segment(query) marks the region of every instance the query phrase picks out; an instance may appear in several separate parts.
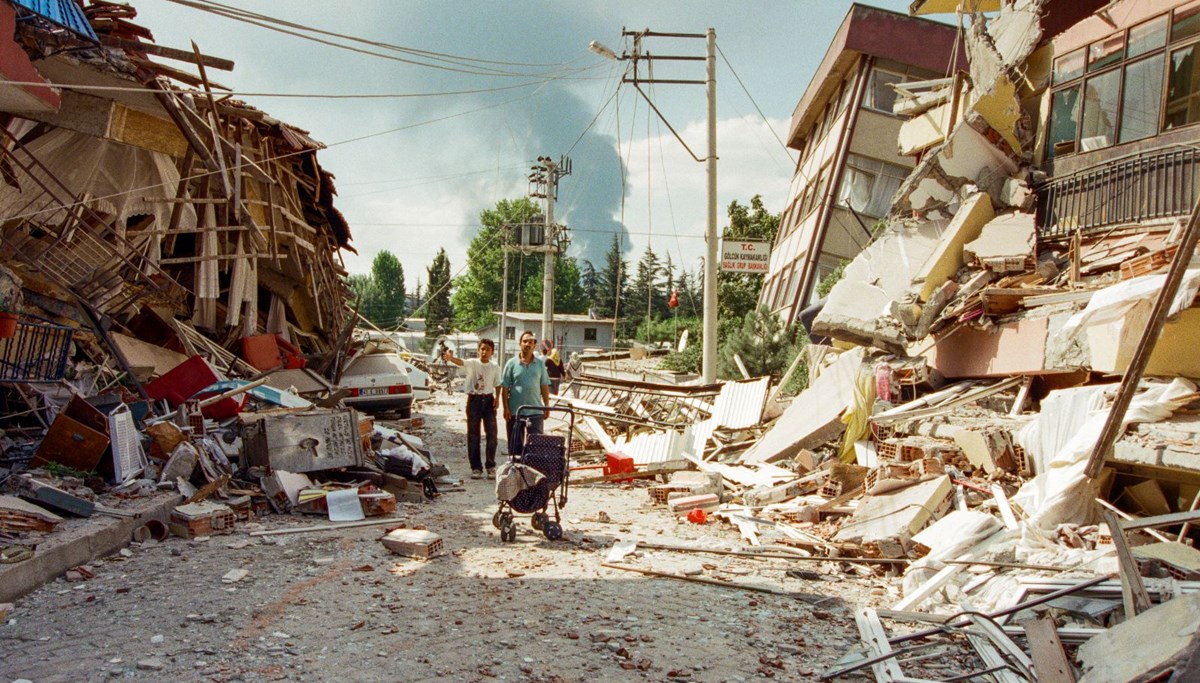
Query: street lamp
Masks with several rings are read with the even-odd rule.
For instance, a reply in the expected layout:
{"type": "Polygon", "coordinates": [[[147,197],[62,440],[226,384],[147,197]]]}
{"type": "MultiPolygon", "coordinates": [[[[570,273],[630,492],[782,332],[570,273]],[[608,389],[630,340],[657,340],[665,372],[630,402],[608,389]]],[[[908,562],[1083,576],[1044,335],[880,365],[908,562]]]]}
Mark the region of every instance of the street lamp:
{"type": "Polygon", "coordinates": [[[703,313],[702,376],[704,383],[716,382],[717,312],[717,202],[716,195],[717,181],[716,128],[716,52],[715,29],[709,27],[704,34],[660,33],[647,30],[635,32],[622,30],[622,36],[635,36],[634,54],[617,53],[595,40],[588,44],[589,50],[605,58],[618,61],[631,60],[634,65],[632,78],[626,73],[621,82],[631,82],[694,159],[706,162],[707,182],[707,205],[706,252],[704,272],[703,313]],[[639,86],[642,83],[705,84],[707,96],[707,155],[702,159],[696,156],[639,86]],[[706,81],[647,78],[640,78],[637,71],[637,62],[643,59],[648,61],[659,60],[706,61],[706,81]],[[665,56],[642,54],[640,50],[641,40],[647,37],[689,38],[706,38],[706,57],[678,56],[665,56]]]}

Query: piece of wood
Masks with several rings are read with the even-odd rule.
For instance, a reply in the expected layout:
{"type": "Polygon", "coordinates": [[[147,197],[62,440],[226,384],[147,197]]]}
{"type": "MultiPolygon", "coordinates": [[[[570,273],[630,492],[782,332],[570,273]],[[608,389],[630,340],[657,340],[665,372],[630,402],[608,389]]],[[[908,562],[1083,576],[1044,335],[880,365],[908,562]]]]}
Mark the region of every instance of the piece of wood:
{"type": "Polygon", "coordinates": [[[1018,416],[1023,412],[1025,404],[1027,403],[1029,394],[1034,380],[1033,376],[1026,376],[1023,381],[1008,415],[1015,417],[1018,416]]]}
{"type": "Polygon", "coordinates": [[[1094,479],[1098,476],[1113,446],[1125,427],[1124,419],[1164,325],[1172,303],[1181,285],[1184,275],[1200,241],[1200,198],[1197,198],[1189,217],[1162,287],[1159,291],[1141,337],[1129,362],[1101,433],[1089,458],[1085,471],[1086,476],[1094,479]]]}
{"type": "MultiPolygon", "coordinates": [[[[1123,520],[1133,520],[1137,518],[1123,511],[1104,500],[1099,498],[1095,498],[1094,502],[1115,514],[1123,520]]],[[[1163,542],[1171,542],[1171,539],[1159,532],[1151,528],[1141,529],[1145,533],[1163,542]]],[[[1127,525],[1125,530],[1130,530],[1127,525]]]]}
{"type": "Polygon", "coordinates": [[[670,578],[742,590],[772,594],[795,598],[814,605],[821,604],[832,598],[811,594],[785,591],[765,586],[693,576],[605,562],[600,565],[606,568],[639,573],[644,575],[665,578],[670,578]]]}
{"type": "Polygon", "coordinates": [[[1039,683],[1075,683],[1076,679],[1071,665],[1066,656],[1053,618],[1048,615],[1040,619],[1027,621],[1023,625],[1032,657],[1033,665],[1039,683]]]}
{"type": "Polygon", "coordinates": [[[1025,683],[1033,679],[1032,662],[1004,631],[992,621],[977,614],[967,614],[972,625],[963,632],[986,666],[997,670],[991,676],[1000,683],[1025,683]]]}
{"type": "Polygon", "coordinates": [[[300,528],[294,528],[251,532],[250,536],[259,537],[308,533],[367,527],[393,525],[399,526],[404,524],[403,520],[393,518],[391,519],[369,520],[343,523],[339,524],[324,524],[300,528]]]}
{"type": "MultiPolygon", "coordinates": [[[[855,609],[855,620],[868,657],[878,657],[891,654],[892,649],[885,631],[874,609],[867,607],[855,609]]],[[[898,663],[894,658],[889,657],[873,663],[871,667],[877,681],[881,683],[891,683],[905,677],[898,663]]]]}
{"type": "Polygon", "coordinates": [[[147,54],[194,64],[201,63],[206,66],[229,72],[234,69],[235,63],[231,60],[201,54],[151,43],[127,39],[112,35],[103,34],[99,36],[102,45],[140,52],[147,54]]]}
{"type": "Polygon", "coordinates": [[[1123,530],[1128,531],[1146,529],[1154,527],[1167,526],[1200,520],[1200,511],[1194,510],[1190,511],[1173,513],[1151,517],[1143,518],[1122,522],[1123,530]]]}
{"type": "Polygon", "coordinates": [[[1005,493],[1000,485],[993,483],[990,488],[990,490],[996,502],[1003,521],[1007,529],[1012,530],[1018,529],[1019,525],[1017,521],[1012,508],[1005,493]]]}
{"type": "Polygon", "coordinates": [[[1109,527],[1113,543],[1117,553],[1122,587],[1122,596],[1127,620],[1135,617],[1140,613],[1150,608],[1151,602],[1141,578],[1137,564],[1126,542],[1121,520],[1110,511],[1105,511],[1103,516],[1109,527]]]}

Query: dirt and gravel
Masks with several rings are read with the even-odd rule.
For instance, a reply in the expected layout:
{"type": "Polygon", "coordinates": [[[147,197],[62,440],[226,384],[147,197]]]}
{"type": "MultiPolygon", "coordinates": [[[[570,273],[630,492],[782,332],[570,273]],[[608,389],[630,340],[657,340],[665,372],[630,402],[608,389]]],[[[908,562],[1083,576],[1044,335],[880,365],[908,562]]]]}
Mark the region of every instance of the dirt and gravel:
{"type": "MultiPolygon", "coordinates": [[[[737,546],[737,531],[719,522],[696,526],[651,506],[645,488],[606,484],[571,489],[564,513],[565,538],[553,543],[531,529],[525,515],[515,543],[502,543],[491,522],[495,504],[492,482],[468,479],[430,503],[400,505],[395,517],[410,527],[425,528],[443,536],[447,554],[426,562],[390,554],[379,541],[379,528],[252,538],[249,531],[325,524],[321,518],[273,515],[208,540],[171,539],[136,545],[90,566],[94,578],[72,582],[60,578],[20,600],[0,630],[0,681],[88,681],[112,678],[163,681],[589,681],[604,680],[743,681],[765,677],[791,681],[811,681],[859,641],[851,610],[855,604],[884,604],[895,600],[895,581],[842,574],[825,564],[802,566],[823,573],[818,581],[787,577],[790,561],[642,550],[624,560],[628,565],[827,597],[819,606],[790,596],[643,575],[601,567],[615,538],[638,538],[654,543],[737,546]],[[231,584],[222,579],[235,568],[249,572],[231,584]]],[[[427,421],[419,433],[456,476],[467,472],[461,395],[439,394],[418,408],[427,421]]]]}

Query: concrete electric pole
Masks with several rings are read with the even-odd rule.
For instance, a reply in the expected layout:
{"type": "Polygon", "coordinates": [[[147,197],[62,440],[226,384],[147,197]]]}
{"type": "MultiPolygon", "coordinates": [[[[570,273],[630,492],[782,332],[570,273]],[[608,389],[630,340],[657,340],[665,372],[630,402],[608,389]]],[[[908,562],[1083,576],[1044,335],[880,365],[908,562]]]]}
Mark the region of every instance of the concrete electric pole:
{"type": "Polygon", "coordinates": [[[635,31],[622,30],[622,37],[633,39],[633,51],[618,55],[611,49],[595,41],[588,45],[591,51],[608,59],[631,62],[621,83],[631,83],[696,162],[706,163],[707,185],[707,198],[706,253],[704,269],[703,310],[702,377],[705,383],[716,382],[718,237],[717,224],[717,197],[716,86],[716,44],[715,29],[710,28],[703,34],[653,32],[649,30],[635,31]],[[707,155],[703,158],[697,156],[666,119],[651,99],[639,86],[644,83],[683,84],[701,84],[706,86],[707,102],[707,155]],[[701,61],[706,61],[706,80],[664,78],[639,74],[639,62],[651,64],[655,61],[701,61]],[[705,57],[649,54],[641,49],[644,38],[705,38],[707,48],[705,57]]]}
{"type": "Polygon", "coordinates": [[[545,199],[545,211],[543,218],[541,239],[531,239],[528,244],[521,244],[524,249],[544,251],[543,301],[541,339],[550,340],[556,345],[553,321],[554,311],[554,292],[556,256],[566,244],[566,227],[555,224],[555,209],[559,179],[571,174],[572,163],[569,157],[562,157],[557,163],[548,156],[538,157],[538,165],[534,166],[530,175],[531,186],[530,197],[545,199]]]}

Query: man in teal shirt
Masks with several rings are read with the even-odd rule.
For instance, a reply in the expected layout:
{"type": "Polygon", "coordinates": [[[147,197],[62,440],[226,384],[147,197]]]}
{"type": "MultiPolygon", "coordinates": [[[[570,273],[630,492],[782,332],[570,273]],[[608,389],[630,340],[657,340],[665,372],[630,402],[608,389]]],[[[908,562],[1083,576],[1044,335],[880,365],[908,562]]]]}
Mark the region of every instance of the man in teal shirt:
{"type": "MultiPolygon", "coordinates": [[[[521,334],[519,355],[509,360],[504,367],[500,384],[503,396],[504,411],[510,454],[519,454],[523,452],[524,433],[519,428],[516,412],[520,406],[545,406],[549,404],[549,394],[550,380],[543,361],[535,356],[536,337],[530,330],[521,334]]],[[[544,414],[537,414],[527,410],[522,416],[528,423],[527,433],[542,433],[544,414]]]]}

